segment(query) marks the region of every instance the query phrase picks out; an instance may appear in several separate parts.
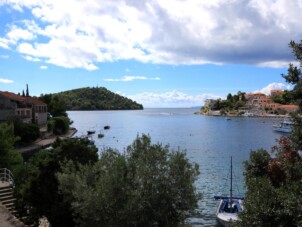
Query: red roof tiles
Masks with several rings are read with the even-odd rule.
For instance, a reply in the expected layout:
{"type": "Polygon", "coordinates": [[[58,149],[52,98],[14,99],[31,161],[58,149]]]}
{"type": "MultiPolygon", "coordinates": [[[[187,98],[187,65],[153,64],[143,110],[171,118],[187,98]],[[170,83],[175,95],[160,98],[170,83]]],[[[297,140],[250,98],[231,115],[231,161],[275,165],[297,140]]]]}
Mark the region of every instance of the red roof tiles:
{"type": "Polygon", "coordinates": [[[28,103],[32,103],[38,105],[46,105],[45,103],[38,99],[33,97],[24,97],[17,94],[5,91],[0,91],[0,95],[2,95],[6,97],[7,98],[14,100],[28,103]]]}

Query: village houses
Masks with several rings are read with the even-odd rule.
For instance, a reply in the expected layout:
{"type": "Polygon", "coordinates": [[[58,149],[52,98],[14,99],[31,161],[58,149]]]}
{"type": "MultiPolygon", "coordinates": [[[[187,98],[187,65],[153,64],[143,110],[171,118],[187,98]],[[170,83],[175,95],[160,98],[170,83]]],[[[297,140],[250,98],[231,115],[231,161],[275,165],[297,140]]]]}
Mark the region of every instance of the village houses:
{"type": "Polygon", "coordinates": [[[21,95],[5,91],[0,91],[0,122],[6,122],[14,118],[18,118],[25,122],[30,123],[34,123],[41,127],[46,125],[47,121],[47,104],[36,98],[29,96],[28,86],[27,85],[26,93],[21,95]]]}
{"type": "MultiPolygon", "coordinates": [[[[246,103],[244,107],[239,108],[238,112],[240,112],[247,116],[263,116],[265,115],[279,113],[279,112],[286,113],[292,113],[298,110],[298,106],[296,105],[291,104],[287,105],[283,105],[278,103],[276,103],[270,98],[275,95],[280,96],[281,96],[283,92],[282,90],[271,90],[270,95],[266,95],[260,92],[253,93],[249,93],[245,94],[245,97],[246,103]]],[[[215,104],[216,100],[208,99],[209,100],[205,100],[205,107],[209,109],[211,109],[215,104]]],[[[214,111],[216,114],[217,116],[217,111],[214,111]]]]}

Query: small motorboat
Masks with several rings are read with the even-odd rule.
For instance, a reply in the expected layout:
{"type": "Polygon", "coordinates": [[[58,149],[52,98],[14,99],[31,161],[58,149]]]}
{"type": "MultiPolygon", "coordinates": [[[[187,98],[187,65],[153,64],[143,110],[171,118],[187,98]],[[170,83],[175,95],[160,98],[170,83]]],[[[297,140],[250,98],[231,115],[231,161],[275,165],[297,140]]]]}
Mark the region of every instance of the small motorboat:
{"type": "Polygon", "coordinates": [[[288,119],[284,119],[281,123],[278,124],[274,124],[273,126],[273,130],[277,132],[286,133],[291,133],[293,124],[293,122],[288,119]]]}
{"type": "Polygon", "coordinates": [[[88,130],[87,133],[87,135],[91,135],[95,133],[95,130],[88,130]]]}
{"type": "Polygon", "coordinates": [[[110,126],[109,125],[105,125],[104,128],[106,130],[110,129],[110,126]]]}
{"type": "Polygon", "coordinates": [[[243,203],[244,197],[234,196],[233,195],[233,190],[232,185],[233,181],[232,174],[232,156],[231,159],[231,175],[230,192],[230,196],[214,196],[215,200],[219,200],[216,211],[216,217],[219,223],[226,227],[228,227],[239,219],[238,217],[238,213],[242,212],[244,208],[243,207],[243,203]]]}
{"type": "Polygon", "coordinates": [[[104,134],[100,133],[98,134],[98,138],[103,138],[104,136],[104,134]]]}

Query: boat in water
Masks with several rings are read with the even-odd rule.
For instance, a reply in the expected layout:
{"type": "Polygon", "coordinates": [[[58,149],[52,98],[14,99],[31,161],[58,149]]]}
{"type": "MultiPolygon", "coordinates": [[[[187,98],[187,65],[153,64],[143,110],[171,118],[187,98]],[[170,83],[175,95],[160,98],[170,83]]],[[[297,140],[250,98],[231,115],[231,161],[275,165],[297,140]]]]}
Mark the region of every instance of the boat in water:
{"type": "Polygon", "coordinates": [[[230,190],[230,195],[228,196],[214,196],[215,200],[219,200],[216,211],[216,217],[219,223],[224,226],[227,227],[231,226],[231,223],[238,221],[238,213],[242,212],[244,208],[243,203],[244,197],[237,196],[233,196],[233,188],[232,183],[233,185],[232,166],[232,156],[231,158],[231,169],[230,190]]]}
{"type": "Polygon", "coordinates": [[[95,130],[88,130],[87,133],[87,135],[91,135],[95,133],[95,130]]]}
{"type": "Polygon", "coordinates": [[[293,124],[293,122],[286,118],[283,121],[278,124],[274,124],[273,126],[273,130],[277,132],[286,133],[291,133],[293,124]]]}

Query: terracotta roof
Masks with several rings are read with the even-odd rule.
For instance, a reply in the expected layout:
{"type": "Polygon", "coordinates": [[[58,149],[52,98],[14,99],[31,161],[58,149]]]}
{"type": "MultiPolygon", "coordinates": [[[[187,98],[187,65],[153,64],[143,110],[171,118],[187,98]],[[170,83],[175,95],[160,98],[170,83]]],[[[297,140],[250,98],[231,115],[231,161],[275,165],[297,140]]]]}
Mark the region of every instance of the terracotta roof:
{"type": "Polygon", "coordinates": [[[46,104],[42,101],[37,98],[31,97],[25,97],[26,100],[31,103],[38,105],[48,105],[46,104]]]}
{"type": "Polygon", "coordinates": [[[25,100],[26,102],[25,97],[9,92],[5,91],[0,91],[0,95],[2,95],[10,99],[14,100],[21,101],[25,102],[25,100]]]}
{"type": "Polygon", "coordinates": [[[273,89],[275,90],[271,90],[271,92],[283,92],[283,90],[277,89],[273,89]]]}
{"type": "Polygon", "coordinates": [[[298,106],[296,105],[291,104],[287,105],[281,105],[280,108],[298,108],[298,106]]]}
{"type": "Polygon", "coordinates": [[[260,92],[255,92],[254,95],[264,95],[264,96],[266,95],[260,92]]]}
{"type": "Polygon", "coordinates": [[[31,103],[38,105],[46,105],[45,103],[38,99],[33,97],[24,97],[17,94],[5,91],[0,91],[0,95],[2,95],[8,98],[13,100],[20,101],[24,102],[31,103]]]}

